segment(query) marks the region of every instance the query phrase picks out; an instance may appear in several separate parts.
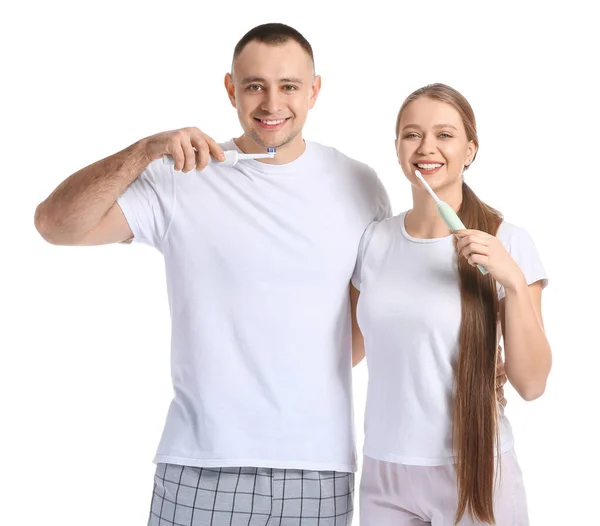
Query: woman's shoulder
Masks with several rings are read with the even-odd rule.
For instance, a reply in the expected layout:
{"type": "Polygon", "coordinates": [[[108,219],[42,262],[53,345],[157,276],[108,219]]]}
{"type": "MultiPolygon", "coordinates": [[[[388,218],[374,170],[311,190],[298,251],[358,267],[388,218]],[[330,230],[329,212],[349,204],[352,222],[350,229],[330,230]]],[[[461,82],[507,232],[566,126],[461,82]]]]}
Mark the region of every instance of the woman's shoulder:
{"type": "Polygon", "coordinates": [[[537,245],[528,229],[523,226],[519,225],[503,220],[497,232],[497,237],[517,262],[524,265],[527,261],[531,262],[536,261],[541,265],[541,259],[537,245]]]}
{"type": "Polygon", "coordinates": [[[503,219],[499,227],[496,235],[502,242],[505,246],[510,247],[511,245],[523,243],[529,243],[533,242],[530,234],[526,227],[503,219]]]}
{"type": "Polygon", "coordinates": [[[391,240],[392,236],[398,232],[398,228],[400,228],[406,212],[403,212],[397,215],[374,221],[367,226],[362,236],[360,244],[360,253],[364,254],[368,247],[379,246],[383,243],[385,244],[391,240]]]}
{"type": "Polygon", "coordinates": [[[375,230],[382,232],[386,232],[397,229],[401,224],[402,226],[407,211],[404,211],[398,214],[388,217],[378,221],[373,222],[370,226],[375,230]]]}

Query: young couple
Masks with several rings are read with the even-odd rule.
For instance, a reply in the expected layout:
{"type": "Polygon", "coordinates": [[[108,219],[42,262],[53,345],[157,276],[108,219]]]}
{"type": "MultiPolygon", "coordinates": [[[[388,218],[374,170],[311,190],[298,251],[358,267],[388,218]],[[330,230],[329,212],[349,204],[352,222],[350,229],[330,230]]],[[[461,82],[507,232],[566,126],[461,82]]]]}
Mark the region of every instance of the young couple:
{"type": "Polygon", "coordinates": [[[341,526],[351,524],[356,463],[351,386],[352,368],[366,353],[369,373],[360,509],[360,526],[482,524],[519,525],[528,523],[525,493],[508,421],[498,395],[506,378],[526,401],[542,395],[551,366],[551,351],[543,329],[540,298],[548,277],[527,231],[503,220],[499,213],[480,201],[463,181],[463,173],[474,161],[479,146],[473,111],[463,95],[443,84],[426,86],[409,95],[398,113],[395,145],[398,161],[412,191],[413,208],[392,218],[387,192],[372,169],[332,148],[302,138],[303,125],[321,90],[309,42],[292,27],[267,23],[250,30],[237,44],[224,86],[245,132],[221,145],[195,127],[159,133],[78,171],[62,182],[36,210],[35,226],[47,242],[62,245],[92,245],[136,241],[154,246],[164,256],[172,321],[172,379],[175,392],[155,459],[157,465],[149,525],[341,526]],[[451,232],[440,217],[432,199],[414,175],[418,168],[438,196],[455,209],[468,229],[451,232]],[[233,167],[208,162],[211,156],[221,161],[224,150],[263,154],[269,146],[276,148],[275,158],[239,162],[233,167]],[[504,378],[498,345],[501,335],[504,343],[504,378]],[[162,162],[163,154],[173,157],[174,167],[162,162]]]}

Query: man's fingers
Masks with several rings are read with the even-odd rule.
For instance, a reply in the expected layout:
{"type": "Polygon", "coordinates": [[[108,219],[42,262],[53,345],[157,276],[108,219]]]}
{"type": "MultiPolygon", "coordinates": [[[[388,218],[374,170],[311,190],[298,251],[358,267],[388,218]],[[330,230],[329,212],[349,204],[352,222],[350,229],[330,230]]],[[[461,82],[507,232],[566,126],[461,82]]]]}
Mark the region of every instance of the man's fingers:
{"type": "Polygon", "coordinates": [[[203,133],[199,128],[191,127],[158,134],[163,142],[162,151],[172,156],[174,161],[174,170],[188,172],[194,169],[203,170],[210,162],[211,156],[220,161],[225,160],[225,155],[222,149],[217,142],[209,136],[203,133]]]}
{"type": "Polygon", "coordinates": [[[208,153],[217,160],[222,161],[225,159],[225,156],[222,149],[219,145],[214,139],[197,128],[193,128],[190,132],[190,136],[193,144],[197,147],[196,143],[199,145],[206,144],[208,149],[208,153]]]}
{"type": "Polygon", "coordinates": [[[210,153],[208,145],[204,140],[200,141],[194,141],[194,145],[198,153],[196,160],[196,169],[200,171],[204,169],[209,164],[210,160],[210,153]]]}
{"type": "Polygon", "coordinates": [[[505,367],[504,362],[499,362],[496,367],[496,376],[499,376],[505,374],[505,367]]]}
{"type": "Polygon", "coordinates": [[[503,386],[503,385],[507,383],[507,377],[505,374],[501,374],[496,376],[496,387],[499,388],[503,386]]]}
{"type": "Polygon", "coordinates": [[[194,169],[196,162],[196,152],[189,141],[184,140],[181,145],[185,155],[185,160],[183,170],[184,172],[188,172],[194,169]]]}
{"type": "Polygon", "coordinates": [[[210,137],[205,135],[205,140],[208,145],[210,152],[214,158],[220,161],[225,160],[225,156],[223,150],[215,140],[210,137]]]}
{"type": "Polygon", "coordinates": [[[496,398],[498,402],[505,406],[507,402],[504,395],[504,390],[502,386],[496,388],[496,398]]]}
{"type": "Polygon", "coordinates": [[[172,149],[171,154],[173,158],[174,162],[174,171],[180,171],[183,169],[185,162],[185,155],[180,143],[176,143],[170,148],[172,149]]]}

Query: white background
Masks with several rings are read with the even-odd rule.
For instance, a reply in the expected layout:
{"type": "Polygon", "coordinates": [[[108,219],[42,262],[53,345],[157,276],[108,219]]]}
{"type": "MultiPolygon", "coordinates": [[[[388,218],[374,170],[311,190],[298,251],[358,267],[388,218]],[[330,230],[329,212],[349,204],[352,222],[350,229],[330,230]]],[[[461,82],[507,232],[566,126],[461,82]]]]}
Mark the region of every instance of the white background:
{"type": "MultiPolygon", "coordinates": [[[[160,253],[141,245],[82,248],[55,247],[45,243],[33,228],[34,207],[72,172],[158,131],[196,125],[220,141],[239,135],[240,127],[222,86],[234,46],[245,32],[259,23],[278,21],[293,25],[311,41],[323,89],[305,129],[305,137],[331,145],[375,167],[387,187],[396,214],[409,206],[409,188],[396,163],[393,146],[395,117],[404,96],[426,83],[441,81],[454,86],[470,100],[479,122],[480,152],[466,179],[484,200],[501,210],[509,221],[525,226],[536,242],[551,279],[544,295],[544,317],[555,360],[545,396],[526,404],[509,388],[507,413],[515,431],[517,451],[524,474],[532,525],[599,524],[598,407],[598,236],[597,189],[600,125],[598,85],[592,81],[600,62],[596,20],[585,2],[444,2],[341,3],[313,2],[194,2],[65,2],[27,2],[2,9],[0,150],[2,154],[0,274],[0,454],[0,525],[146,525],[154,468],[152,461],[172,393],[169,372],[169,315],[160,253]]],[[[362,415],[367,374],[363,363],[355,371],[356,418],[359,452],[362,445],[362,415]]]]}

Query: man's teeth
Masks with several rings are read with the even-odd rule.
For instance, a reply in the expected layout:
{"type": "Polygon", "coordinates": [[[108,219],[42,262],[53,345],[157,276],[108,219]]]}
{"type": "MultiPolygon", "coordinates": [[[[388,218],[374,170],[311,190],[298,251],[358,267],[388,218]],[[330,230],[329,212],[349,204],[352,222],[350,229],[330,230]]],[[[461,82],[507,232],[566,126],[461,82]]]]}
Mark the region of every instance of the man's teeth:
{"type": "Polygon", "coordinates": [[[420,169],[427,170],[432,170],[438,168],[442,166],[442,164],[417,164],[417,165],[420,169]]]}
{"type": "Polygon", "coordinates": [[[264,120],[260,121],[264,124],[269,125],[277,125],[283,123],[285,119],[280,119],[282,120],[264,120]]]}

